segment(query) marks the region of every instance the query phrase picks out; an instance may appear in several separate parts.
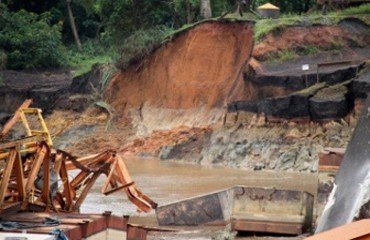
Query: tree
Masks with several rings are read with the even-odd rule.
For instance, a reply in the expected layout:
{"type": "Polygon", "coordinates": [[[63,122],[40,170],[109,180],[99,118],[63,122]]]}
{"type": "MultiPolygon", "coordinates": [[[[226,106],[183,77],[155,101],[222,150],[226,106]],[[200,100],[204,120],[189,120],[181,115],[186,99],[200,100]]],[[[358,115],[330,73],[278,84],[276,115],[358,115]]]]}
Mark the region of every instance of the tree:
{"type": "Polygon", "coordinates": [[[75,22],[75,21],[71,7],[71,0],[66,0],[68,13],[69,18],[72,32],[75,40],[75,42],[77,46],[78,50],[81,50],[82,48],[80,40],[77,29],[75,22]]]}
{"type": "Polygon", "coordinates": [[[201,17],[205,19],[212,17],[212,13],[210,0],[201,0],[200,11],[201,17]]]}

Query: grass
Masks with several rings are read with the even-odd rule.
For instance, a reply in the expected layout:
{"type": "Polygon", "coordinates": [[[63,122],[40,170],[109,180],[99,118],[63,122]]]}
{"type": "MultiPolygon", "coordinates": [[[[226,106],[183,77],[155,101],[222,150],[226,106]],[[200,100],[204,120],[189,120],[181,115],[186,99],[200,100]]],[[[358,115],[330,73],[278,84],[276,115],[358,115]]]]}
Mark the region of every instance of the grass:
{"type": "Polygon", "coordinates": [[[317,83],[309,87],[296,92],[295,93],[296,95],[307,96],[311,96],[316,94],[317,92],[325,87],[326,87],[326,83],[324,82],[320,82],[322,83],[317,83]]]}
{"type": "Polygon", "coordinates": [[[342,84],[338,84],[320,90],[316,93],[314,97],[320,99],[331,100],[335,100],[343,97],[348,90],[346,86],[342,84]]]}
{"type": "Polygon", "coordinates": [[[255,32],[254,37],[256,41],[259,41],[270,32],[278,32],[288,26],[298,25],[302,26],[323,25],[329,25],[336,24],[342,20],[346,18],[351,17],[357,18],[362,21],[368,25],[370,25],[370,4],[364,4],[358,7],[353,7],[340,11],[336,11],[330,12],[326,15],[322,15],[321,13],[317,12],[305,15],[283,14],[277,19],[262,19],[257,21],[255,25],[255,32]]]}
{"type": "Polygon", "coordinates": [[[74,71],[73,77],[77,77],[85,74],[90,71],[92,66],[96,64],[107,64],[113,62],[116,57],[117,59],[117,53],[113,49],[109,49],[103,46],[99,42],[92,40],[82,43],[82,50],[78,51],[75,46],[70,46],[67,55],[68,66],[70,66],[74,71]]]}
{"type": "MultiPolygon", "coordinates": [[[[319,51],[319,50],[316,46],[312,45],[308,45],[299,48],[287,49],[281,50],[268,55],[266,60],[270,63],[279,63],[294,59],[295,58],[299,56],[316,55],[319,51]]],[[[334,50],[338,49],[342,47],[339,42],[333,42],[331,46],[326,49],[327,50],[334,50]]]]}
{"type": "Polygon", "coordinates": [[[163,44],[163,42],[170,32],[172,32],[172,29],[165,26],[159,26],[149,29],[142,29],[137,31],[133,34],[124,40],[123,46],[120,51],[120,57],[116,64],[119,69],[124,70],[129,66],[142,60],[151,53],[157,48],[163,44]]]}
{"type": "Polygon", "coordinates": [[[83,75],[87,73],[91,70],[92,66],[96,64],[103,64],[108,63],[111,61],[111,57],[107,55],[91,56],[87,55],[83,53],[76,53],[70,60],[69,64],[74,70],[74,72],[73,77],[77,77],[83,75]]]}
{"type": "Polygon", "coordinates": [[[268,57],[267,61],[270,63],[278,63],[294,59],[297,55],[296,51],[292,49],[287,49],[280,51],[275,54],[272,55],[268,57]]]}
{"type": "MultiPolygon", "coordinates": [[[[125,39],[117,65],[119,69],[124,70],[129,66],[144,59],[156,49],[176,36],[196,26],[205,22],[220,21],[224,20],[229,22],[238,21],[251,21],[255,22],[254,33],[254,38],[256,42],[262,40],[264,36],[271,32],[278,32],[289,26],[299,25],[300,26],[327,25],[333,25],[346,18],[351,17],[358,18],[370,26],[370,4],[365,4],[358,7],[348,8],[342,11],[330,12],[325,16],[318,12],[316,12],[305,15],[283,14],[279,19],[260,19],[256,13],[245,13],[242,17],[237,13],[229,13],[222,18],[218,17],[199,21],[194,23],[184,25],[178,29],[172,29],[161,26],[152,29],[140,30],[135,33],[131,36],[125,39]]],[[[293,59],[296,55],[313,55],[320,51],[314,46],[307,46],[300,49],[284,50],[270,57],[269,61],[284,61],[293,59]]],[[[80,61],[84,64],[79,64],[76,72],[76,76],[85,72],[94,64],[98,62],[102,63],[108,60],[107,56],[103,54],[95,57],[87,61],[80,61]]],[[[341,43],[333,43],[330,49],[339,49],[342,47],[341,43]]]]}

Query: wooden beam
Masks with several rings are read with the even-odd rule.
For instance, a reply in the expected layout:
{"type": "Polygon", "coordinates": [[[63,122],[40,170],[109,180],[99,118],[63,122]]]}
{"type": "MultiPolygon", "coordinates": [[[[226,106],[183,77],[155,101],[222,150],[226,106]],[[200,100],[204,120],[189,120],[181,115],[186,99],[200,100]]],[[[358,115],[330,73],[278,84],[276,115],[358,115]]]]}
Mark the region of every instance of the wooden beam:
{"type": "Polygon", "coordinates": [[[66,199],[65,204],[65,208],[64,210],[68,211],[72,210],[73,200],[74,196],[75,198],[75,193],[72,188],[68,178],[68,173],[66,168],[66,164],[64,160],[63,160],[61,164],[60,173],[60,177],[63,183],[64,190],[63,191],[63,195],[64,195],[66,199]]]}
{"type": "Polygon", "coordinates": [[[50,164],[50,160],[48,157],[43,159],[43,185],[41,197],[42,202],[46,204],[46,205],[48,209],[49,204],[50,186],[50,167],[49,169],[50,164]]]}
{"type": "Polygon", "coordinates": [[[3,207],[5,195],[9,182],[10,177],[13,169],[14,162],[17,156],[17,152],[15,148],[14,148],[10,151],[10,155],[8,161],[7,161],[5,166],[3,175],[1,180],[0,189],[0,207],[3,207]]]}
{"type": "Polygon", "coordinates": [[[25,190],[24,177],[22,161],[21,154],[18,150],[17,152],[17,156],[15,160],[15,172],[17,185],[17,189],[19,196],[19,201],[21,201],[25,198],[26,194],[25,190]]]}
{"type": "Polygon", "coordinates": [[[50,153],[50,149],[49,148],[45,142],[41,142],[35,158],[33,162],[31,170],[27,180],[26,187],[26,197],[24,201],[23,202],[22,207],[23,209],[27,207],[30,195],[32,191],[35,187],[34,188],[34,183],[38,173],[41,167],[41,165],[44,161],[44,159],[49,158],[50,153]]]}
{"type": "Polygon", "coordinates": [[[7,135],[7,134],[18,121],[20,118],[20,110],[23,109],[28,108],[32,103],[32,99],[28,99],[26,100],[25,100],[15,113],[11,119],[5,124],[0,134],[0,138],[2,138],[7,135]]]}
{"type": "Polygon", "coordinates": [[[73,210],[78,210],[85,199],[88,193],[93,185],[101,174],[103,172],[98,171],[94,173],[87,182],[87,185],[86,183],[85,187],[78,198],[76,202],[73,210]]]}

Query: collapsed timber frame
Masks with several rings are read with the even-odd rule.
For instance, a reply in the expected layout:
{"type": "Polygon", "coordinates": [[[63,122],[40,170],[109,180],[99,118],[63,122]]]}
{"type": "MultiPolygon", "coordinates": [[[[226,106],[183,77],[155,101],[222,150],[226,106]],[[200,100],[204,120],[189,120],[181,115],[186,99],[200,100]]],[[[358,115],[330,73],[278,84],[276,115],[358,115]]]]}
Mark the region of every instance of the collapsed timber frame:
{"type": "Polygon", "coordinates": [[[89,156],[78,158],[64,151],[53,147],[51,138],[41,114],[41,109],[29,108],[32,100],[26,100],[4,127],[0,137],[3,137],[10,131],[14,124],[21,120],[26,130],[28,137],[0,144],[0,160],[5,162],[4,166],[0,172],[0,215],[12,211],[22,210],[39,211],[72,212],[78,212],[89,191],[101,174],[105,174],[107,178],[102,188],[102,193],[108,195],[121,190],[125,191],[130,201],[134,203],[140,211],[148,212],[157,207],[156,203],[137,189],[129,174],[123,159],[113,149],[89,156]],[[24,113],[36,115],[43,130],[31,130],[24,113]],[[78,169],[79,173],[70,180],[69,171],[78,169]]]}

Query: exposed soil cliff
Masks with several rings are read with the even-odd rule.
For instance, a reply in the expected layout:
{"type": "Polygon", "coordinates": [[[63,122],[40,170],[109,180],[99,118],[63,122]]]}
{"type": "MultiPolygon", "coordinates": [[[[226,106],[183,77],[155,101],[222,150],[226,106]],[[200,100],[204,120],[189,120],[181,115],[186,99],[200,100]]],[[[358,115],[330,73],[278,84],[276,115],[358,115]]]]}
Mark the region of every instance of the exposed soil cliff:
{"type": "MultiPolygon", "coordinates": [[[[253,47],[253,33],[252,24],[248,22],[208,22],[199,25],[182,34],[155,51],[150,57],[140,64],[131,67],[127,70],[116,75],[112,80],[107,91],[107,95],[114,108],[122,113],[128,111],[131,107],[137,108],[141,111],[144,105],[155,108],[183,110],[203,107],[205,111],[215,108],[223,108],[228,101],[248,98],[248,92],[243,81],[241,72],[249,58],[253,47]]],[[[190,114],[186,111],[185,115],[190,114]]]]}

